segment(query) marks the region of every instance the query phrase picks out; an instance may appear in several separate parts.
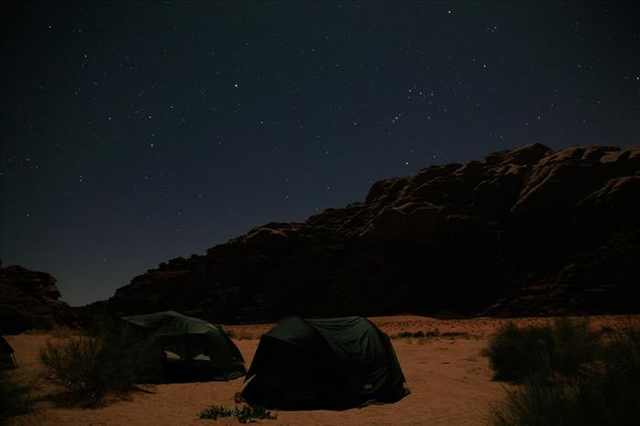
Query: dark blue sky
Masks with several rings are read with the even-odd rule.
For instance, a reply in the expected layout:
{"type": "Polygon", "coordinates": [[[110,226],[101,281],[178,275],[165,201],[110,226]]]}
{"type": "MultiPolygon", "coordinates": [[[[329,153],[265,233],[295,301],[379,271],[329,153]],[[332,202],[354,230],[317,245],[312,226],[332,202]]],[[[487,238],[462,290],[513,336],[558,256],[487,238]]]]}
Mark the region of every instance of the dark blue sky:
{"type": "Polygon", "coordinates": [[[136,275],[172,257],[200,252],[265,222],[301,220],[321,209],[363,200],[371,183],[385,177],[410,174],[431,164],[480,158],[492,151],[537,142],[557,148],[578,144],[637,144],[640,124],[640,30],[632,9],[595,1],[590,7],[583,2],[495,2],[341,2],[291,1],[269,2],[47,2],[21,2],[4,10],[2,42],[2,135],[0,157],[0,257],[4,262],[53,273],[67,302],[81,304],[106,298],[136,275]]]}

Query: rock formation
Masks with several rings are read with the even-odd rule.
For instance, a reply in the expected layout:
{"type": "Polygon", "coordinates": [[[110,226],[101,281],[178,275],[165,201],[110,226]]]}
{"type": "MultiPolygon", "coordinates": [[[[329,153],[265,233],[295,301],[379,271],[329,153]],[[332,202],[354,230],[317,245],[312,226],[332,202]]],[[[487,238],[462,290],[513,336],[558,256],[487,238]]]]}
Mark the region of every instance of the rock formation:
{"type": "Polygon", "coordinates": [[[640,282],[640,269],[635,266],[640,257],[640,147],[623,148],[603,146],[572,147],[555,152],[539,143],[489,155],[483,161],[433,166],[419,171],[416,175],[382,180],[372,186],[364,201],[321,212],[302,223],[271,223],[252,229],[246,234],[209,249],[206,254],[172,260],[133,279],[108,301],[110,311],[126,313],[140,313],[170,308],[220,321],[270,320],[293,313],[311,316],[388,314],[398,312],[513,315],[576,312],[627,312],[640,310],[640,306],[629,297],[640,282]]]}
{"type": "Polygon", "coordinates": [[[10,266],[4,267],[0,266],[0,334],[16,334],[33,328],[44,329],[50,328],[57,324],[64,325],[71,325],[75,323],[75,315],[67,304],[59,300],[60,293],[57,287],[55,278],[47,273],[32,271],[19,266],[10,266]]]}

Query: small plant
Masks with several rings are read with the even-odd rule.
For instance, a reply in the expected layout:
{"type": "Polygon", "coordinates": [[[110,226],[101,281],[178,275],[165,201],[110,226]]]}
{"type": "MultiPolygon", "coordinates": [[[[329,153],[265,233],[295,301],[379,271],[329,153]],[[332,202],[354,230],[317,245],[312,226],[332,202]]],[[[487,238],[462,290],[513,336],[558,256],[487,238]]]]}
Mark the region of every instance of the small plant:
{"type": "Polygon", "coordinates": [[[493,407],[490,416],[490,425],[495,426],[526,426],[567,425],[574,425],[568,417],[569,408],[572,389],[565,386],[552,386],[537,379],[529,379],[523,387],[507,391],[507,396],[505,401],[493,407]]]}
{"type": "Polygon", "coordinates": [[[202,419],[209,419],[216,420],[219,418],[232,417],[236,417],[240,423],[245,423],[252,422],[256,420],[272,419],[276,419],[277,417],[262,407],[254,407],[245,405],[240,408],[237,406],[231,409],[223,406],[213,406],[201,412],[199,416],[202,419]]]}
{"type": "Polygon", "coordinates": [[[457,332],[451,331],[453,332],[444,332],[440,334],[440,337],[447,338],[461,338],[459,337],[465,338],[469,338],[471,334],[464,332],[457,332]]]}
{"type": "Polygon", "coordinates": [[[490,364],[495,373],[493,379],[517,382],[521,383],[534,376],[540,376],[548,378],[555,374],[570,377],[578,375],[585,364],[592,362],[598,349],[597,341],[599,336],[589,330],[587,321],[576,321],[563,318],[555,320],[551,326],[540,326],[518,327],[513,322],[509,322],[502,326],[494,336],[490,339],[488,347],[482,353],[489,357],[490,364]]]}
{"type": "Polygon", "coordinates": [[[400,338],[414,338],[423,339],[436,338],[441,337],[446,338],[469,337],[469,334],[465,332],[441,332],[437,329],[427,331],[416,331],[418,332],[403,331],[391,337],[395,339],[400,338]]]}
{"type": "Polygon", "coordinates": [[[397,338],[432,338],[440,336],[440,331],[436,329],[431,331],[419,331],[415,332],[405,331],[399,333],[392,337],[397,338]]]}
{"type": "Polygon", "coordinates": [[[127,350],[119,340],[113,335],[106,334],[98,337],[74,337],[60,343],[48,342],[40,354],[40,358],[54,380],[66,388],[71,401],[95,405],[102,401],[103,397],[110,391],[122,392],[131,389],[135,382],[135,375],[132,363],[127,350]]]}
{"type": "Polygon", "coordinates": [[[551,369],[557,374],[559,374],[566,378],[576,377],[581,374],[586,365],[592,363],[598,355],[600,347],[599,335],[589,329],[589,323],[585,320],[574,320],[567,318],[559,318],[554,321],[551,328],[552,341],[552,345],[550,349],[550,357],[551,369]]]}
{"type": "Polygon", "coordinates": [[[18,384],[12,381],[6,373],[0,371],[0,424],[4,424],[9,417],[27,413],[31,410],[32,404],[32,400],[30,396],[30,390],[28,386],[18,384]]]}
{"type": "MultiPolygon", "coordinates": [[[[583,363],[585,357],[580,353],[564,354],[571,368],[565,371],[573,374],[558,375],[543,379],[541,375],[526,378],[523,386],[507,391],[507,399],[493,408],[489,422],[494,426],[535,426],[539,425],[588,426],[629,426],[638,424],[637,408],[640,404],[640,334],[638,330],[627,329],[619,331],[614,331],[594,342],[591,335],[588,339],[590,351],[589,363],[583,363]],[[575,368],[576,363],[580,363],[581,368],[575,368]]],[[[577,326],[569,334],[574,337],[568,338],[560,328],[554,333],[556,338],[565,337],[565,342],[579,340],[574,349],[575,353],[584,349],[584,328],[577,326]]],[[[564,367],[568,364],[556,364],[564,367]]]]}
{"type": "Polygon", "coordinates": [[[508,322],[500,328],[496,334],[491,337],[487,348],[483,351],[483,355],[488,356],[491,367],[494,371],[494,380],[501,380],[519,382],[538,372],[549,370],[548,351],[551,340],[551,330],[547,327],[542,328],[534,327],[519,328],[512,322],[508,322]]]}
{"type": "Polygon", "coordinates": [[[73,336],[77,336],[79,334],[79,330],[64,326],[57,326],[52,329],[49,334],[54,337],[57,338],[69,338],[73,336]]]}

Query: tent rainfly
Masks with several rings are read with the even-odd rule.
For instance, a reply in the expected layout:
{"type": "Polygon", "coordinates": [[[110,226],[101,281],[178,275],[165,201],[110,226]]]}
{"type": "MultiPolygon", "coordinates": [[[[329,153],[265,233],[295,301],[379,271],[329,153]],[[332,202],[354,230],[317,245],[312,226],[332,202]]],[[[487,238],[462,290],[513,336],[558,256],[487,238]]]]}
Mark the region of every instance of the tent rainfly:
{"type": "Polygon", "coordinates": [[[135,353],[137,367],[143,371],[141,376],[150,381],[167,381],[171,382],[190,381],[229,380],[245,375],[244,360],[239,350],[221,327],[197,318],[186,316],[174,311],[166,311],[143,315],[122,317],[125,323],[123,335],[126,342],[130,342],[130,346],[135,353]]]}
{"type": "Polygon", "coordinates": [[[324,319],[303,319],[299,317],[286,317],[262,337],[245,381],[245,385],[241,395],[248,403],[269,408],[294,409],[326,408],[339,409],[357,406],[373,402],[396,402],[409,392],[404,386],[405,380],[390,339],[367,319],[359,317],[324,319]]]}
{"type": "Polygon", "coordinates": [[[0,336],[0,369],[8,369],[16,367],[16,363],[13,349],[5,339],[3,336],[0,336]]]}

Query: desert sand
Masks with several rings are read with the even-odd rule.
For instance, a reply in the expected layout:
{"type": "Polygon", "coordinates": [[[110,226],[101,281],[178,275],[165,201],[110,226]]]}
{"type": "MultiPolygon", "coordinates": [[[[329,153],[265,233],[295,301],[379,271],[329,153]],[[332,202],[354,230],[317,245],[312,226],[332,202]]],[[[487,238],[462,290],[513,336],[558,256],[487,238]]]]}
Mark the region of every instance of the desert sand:
{"type": "MultiPolygon", "coordinates": [[[[492,405],[503,398],[506,384],[492,381],[487,358],[480,355],[489,337],[505,320],[489,318],[479,318],[467,320],[444,320],[415,316],[390,316],[370,319],[392,338],[403,331],[438,331],[439,337],[419,338],[396,338],[392,340],[411,393],[396,404],[374,405],[342,411],[273,411],[277,416],[277,420],[264,420],[259,422],[271,425],[484,425],[492,405]]],[[[212,405],[234,406],[234,394],[242,388],[243,378],[228,382],[211,382],[142,386],[143,391],[134,392],[124,399],[114,398],[101,408],[66,408],[55,404],[52,399],[57,390],[48,382],[38,358],[38,352],[47,340],[64,338],[46,334],[25,334],[6,337],[16,352],[19,368],[12,373],[20,381],[33,383],[40,399],[33,414],[13,418],[11,425],[91,425],[95,426],[118,425],[140,426],[145,425],[224,425],[239,424],[236,419],[217,420],[199,420],[198,413],[212,405]]],[[[261,335],[270,328],[269,324],[225,326],[232,334],[249,367],[261,335]]],[[[637,322],[638,318],[615,316],[591,317],[591,325],[596,328],[607,326],[612,327],[631,321],[637,322]]],[[[519,324],[543,323],[551,320],[543,318],[516,319],[519,324]]]]}

